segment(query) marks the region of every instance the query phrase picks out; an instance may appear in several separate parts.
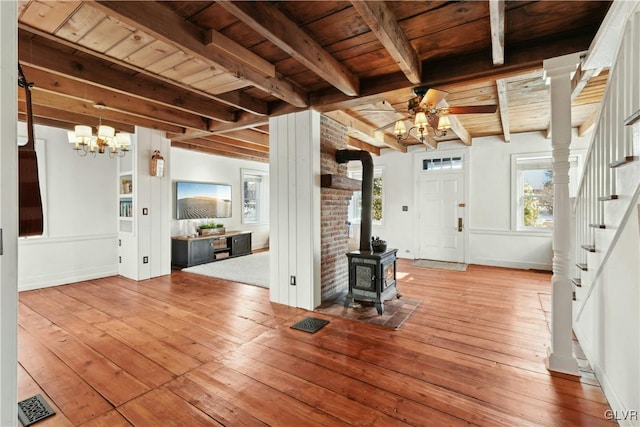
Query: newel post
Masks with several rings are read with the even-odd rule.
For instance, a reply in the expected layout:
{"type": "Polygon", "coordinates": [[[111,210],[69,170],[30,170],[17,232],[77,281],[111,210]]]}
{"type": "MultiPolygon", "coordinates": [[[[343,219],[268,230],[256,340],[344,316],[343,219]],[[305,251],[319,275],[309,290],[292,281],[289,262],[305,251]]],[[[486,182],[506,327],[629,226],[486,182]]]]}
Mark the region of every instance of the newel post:
{"type": "Polygon", "coordinates": [[[553,202],[554,221],[553,234],[553,266],[552,287],[551,342],[547,352],[546,364],[547,369],[574,375],[579,375],[577,362],[572,352],[572,310],[573,306],[570,276],[570,251],[572,245],[570,235],[569,158],[569,149],[571,141],[571,79],[580,60],[579,54],[572,54],[545,60],[543,65],[551,95],[551,111],[553,182],[554,195],[553,202]]]}

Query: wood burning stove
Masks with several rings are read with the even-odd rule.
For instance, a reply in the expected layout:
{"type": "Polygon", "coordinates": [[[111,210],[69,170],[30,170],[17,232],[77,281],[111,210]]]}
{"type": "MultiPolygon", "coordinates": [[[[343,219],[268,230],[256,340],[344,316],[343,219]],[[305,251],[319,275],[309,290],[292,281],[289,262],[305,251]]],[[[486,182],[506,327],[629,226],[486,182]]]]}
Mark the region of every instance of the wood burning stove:
{"type": "Polygon", "coordinates": [[[383,252],[361,251],[353,251],[346,254],[348,258],[349,268],[349,289],[344,303],[346,307],[352,304],[354,300],[363,301],[370,301],[375,303],[378,314],[382,315],[384,311],[383,301],[400,297],[396,284],[396,257],[397,249],[389,249],[383,252]]]}
{"type": "Polygon", "coordinates": [[[361,229],[359,250],[347,253],[349,268],[349,290],[344,304],[347,308],[355,300],[374,301],[378,314],[382,315],[384,311],[383,301],[399,296],[396,284],[396,257],[397,249],[386,249],[382,252],[373,252],[371,242],[373,185],[373,161],[370,153],[362,150],[338,150],[335,156],[337,163],[346,163],[353,160],[360,160],[362,164],[361,205],[361,229]]]}

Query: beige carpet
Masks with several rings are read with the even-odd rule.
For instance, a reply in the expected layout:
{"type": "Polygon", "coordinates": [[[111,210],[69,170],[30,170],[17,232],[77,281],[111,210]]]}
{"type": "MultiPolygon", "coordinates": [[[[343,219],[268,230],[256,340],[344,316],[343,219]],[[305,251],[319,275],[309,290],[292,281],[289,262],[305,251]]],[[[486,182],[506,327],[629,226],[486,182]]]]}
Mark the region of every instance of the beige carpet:
{"type": "Polygon", "coordinates": [[[413,266],[420,267],[438,269],[458,271],[466,271],[467,267],[467,264],[463,263],[448,262],[422,259],[418,259],[413,262],[413,266]]]}
{"type": "Polygon", "coordinates": [[[182,269],[183,272],[193,273],[211,277],[219,278],[231,281],[248,284],[265,288],[269,288],[269,252],[265,251],[235,258],[230,258],[196,266],[182,269]]]}
{"type": "Polygon", "coordinates": [[[395,298],[384,302],[384,315],[379,315],[373,303],[356,301],[351,308],[344,307],[346,292],[336,298],[324,302],[313,311],[333,316],[375,324],[394,329],[399,329],[420,304],[422,300],[412,298],[402,297],[398,299],[395,298]]]}

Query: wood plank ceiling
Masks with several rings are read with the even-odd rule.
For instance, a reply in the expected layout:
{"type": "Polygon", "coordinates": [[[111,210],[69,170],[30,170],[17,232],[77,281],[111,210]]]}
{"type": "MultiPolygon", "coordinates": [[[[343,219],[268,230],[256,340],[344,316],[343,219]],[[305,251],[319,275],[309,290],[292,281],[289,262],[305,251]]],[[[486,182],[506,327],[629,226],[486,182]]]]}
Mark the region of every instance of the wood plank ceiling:
{"type": "MultiPolygon", "coordinates": [[[[48,1],[21,0],[18,7],[19,59],[28,80],[35,84],[33,95],[35,122],[70,129],[76,124],[97,124],[98,117],[118,130],[132,132],[135,125],[164,130],[174,146],[251,160],[268,161],[268,117],[311,108],[327,114],[348,126],[352,145],[378,154],[381,149],[407,150],[407,145],[421,143],[414,138],[398,143],[389,127],[383,133],[376,129],[407,115],[407,101],[413,97],[412,88],[421,85],[449,92],[446,101],[450,106],[499,105],[497,113],[455,115],[457,126],[444,138],[429,137],[430,145],[453,139],[469,145],[475,136],[500,135],[508,142],[512,133],[547,130],[549,123],[549,94],[541,75],[542,59],[587,50],[611,3],[607,1],[518,1],[420,2],[272,1],[268,2],[208,1],[48,1]]],[[[573,126],[584,132],[597,113],[608,75],[604,72],[590,77],[573,102],[573,126]]],[[[24,120],[24,98],[18,97],[19,117],[24,120]]]]}

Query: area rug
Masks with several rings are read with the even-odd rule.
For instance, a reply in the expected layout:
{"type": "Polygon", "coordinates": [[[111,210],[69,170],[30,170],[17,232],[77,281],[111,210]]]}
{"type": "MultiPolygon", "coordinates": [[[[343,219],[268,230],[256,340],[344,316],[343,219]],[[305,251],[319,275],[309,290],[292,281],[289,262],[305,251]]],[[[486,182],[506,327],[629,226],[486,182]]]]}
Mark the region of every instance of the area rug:
{"type": "Polygon", "coordinates": [[[430,260],[422,259],[418,259],[413,262],[413,266],[419,267],[448,270],[459,271],[466,271],[468,265],[464,263],[449,262],[430,260]]]}
{"type": "Polygon", "coordinates": [[[261,287],[265,288],[269,288],[269,252],[260,252],[255,254],[227,259],[182,269],[183,272],[193,273],[261,287]]]}
{"type": "Polygon", "coordinates": [[[405,297],[397,298],[384,302],[384,313],[379,315],[373,303],[356,301],[351,307],[344,307],[344,301],[347,293],[345,292],[334,299],[325,301],[317,308],[313,311],[333,316],[375,324],[394,329],[399,329],[406,321],[423,300],[405,297]]]}

